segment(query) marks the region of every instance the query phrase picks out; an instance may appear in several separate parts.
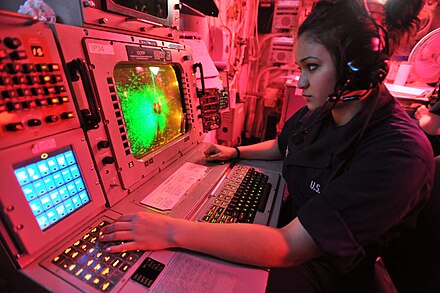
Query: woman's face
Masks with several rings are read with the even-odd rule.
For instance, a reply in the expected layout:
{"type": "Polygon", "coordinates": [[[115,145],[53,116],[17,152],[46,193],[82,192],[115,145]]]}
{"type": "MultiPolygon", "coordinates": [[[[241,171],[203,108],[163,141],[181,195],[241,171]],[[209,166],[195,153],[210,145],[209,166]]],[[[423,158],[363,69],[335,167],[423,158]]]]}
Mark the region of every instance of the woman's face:
{"type": "Polygon", "coordinates": [[[334,92],[334,88],[337,80],[337,76],[336,67],[331,55],[324,46],[307,37],[307,34],[302,34],[297,41],[295,49],[295,59],[301,71],[300,79],[297,86],[303,90],[303,95],[307,103],[308,108],[312,111],[319,107],[323,106],[326,101],[328,96],[334,92]]]}

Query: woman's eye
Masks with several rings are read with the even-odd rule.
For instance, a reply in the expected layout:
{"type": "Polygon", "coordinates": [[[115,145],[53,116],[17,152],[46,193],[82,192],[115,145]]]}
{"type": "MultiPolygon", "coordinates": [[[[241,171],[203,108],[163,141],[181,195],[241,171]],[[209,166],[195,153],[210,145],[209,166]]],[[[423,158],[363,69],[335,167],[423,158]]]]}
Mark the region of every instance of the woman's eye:
{"type": "Polygon", "coordinates": [[[308,70],[311,71],[315,70],[318,66],[319,65],[313,64],[308,64],[307,67],[308,70]]]}

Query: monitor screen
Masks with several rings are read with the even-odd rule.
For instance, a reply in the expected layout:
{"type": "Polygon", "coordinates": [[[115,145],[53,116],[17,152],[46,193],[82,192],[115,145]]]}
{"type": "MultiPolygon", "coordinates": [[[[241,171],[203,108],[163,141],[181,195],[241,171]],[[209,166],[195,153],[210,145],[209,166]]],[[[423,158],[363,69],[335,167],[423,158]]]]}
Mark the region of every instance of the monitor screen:
{"type": "Polygon", "coordinates": [[[19,183],[29,205],[41,230],[45,230],[90,202],[90,198],[87,191],[76,159],[72,148],[69,146],[39,156],[23,162],[13,165],[15,176],[19,183]]]}
{"type": "Polygon", "coordinates": [[[161,18],[168,18],[168,0],[113,0],[114,3],[124,7],[132,9],[140,12],[145,13],[161,18]]]}
{"type": "Polygon", "coordinates": [[[176,69],[173,65],[143,62],[120,62],[115,67],[113,72],[122,113],[124,118],[127,136],[132,154],[135,158],[139,158],[167,144],[185,133],[185,118],[181,88],[176,73],[176,69]]]}

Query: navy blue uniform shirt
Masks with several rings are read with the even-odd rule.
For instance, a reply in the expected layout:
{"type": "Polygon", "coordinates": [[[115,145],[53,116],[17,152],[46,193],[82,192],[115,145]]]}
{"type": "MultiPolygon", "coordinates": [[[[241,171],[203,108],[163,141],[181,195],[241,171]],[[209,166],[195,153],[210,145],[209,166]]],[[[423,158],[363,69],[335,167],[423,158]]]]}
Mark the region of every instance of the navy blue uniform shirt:
{"type": "Polygon", "coordinates": [[[337,126],[330,115],[309,129],[302,143],[295,144],[292,137],[304,123],[308,125],[319,119],[320,113],[310,111],[305,107],[301,109],[288,120],[278,138],[280,153],[285,154],[283,172],[288,186],[289,194],[284,212],[289,215],[289,221],[296,216],[337,271],[346,272],[352,269],[366,256],[376,255],[405,228],[414,225],[416,215],[429,196],[434,170],[433,154],[429,142],[414,119],[413,121],[383,85],[364,101],[365,106],[347,125],[337,126]]]}

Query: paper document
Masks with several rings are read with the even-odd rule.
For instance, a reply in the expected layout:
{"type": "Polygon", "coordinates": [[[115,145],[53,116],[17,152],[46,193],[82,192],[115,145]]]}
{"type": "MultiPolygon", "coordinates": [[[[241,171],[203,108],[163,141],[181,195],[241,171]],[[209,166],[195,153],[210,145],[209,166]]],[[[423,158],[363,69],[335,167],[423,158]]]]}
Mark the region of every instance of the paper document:
{"type": "Polygon", "coordinates": [[[205,176],[208,167],[188,162],[187,162],[182,166],[152,192],[143,199],[141,203],[163,211],[171,210],[190,189],[205,176]]]}
{"type": "Polygon", "coordinates": [[[393,96],[397,98],[407,98],[416,99],[424,101],[428,101],[428,97],[431,92],[432,92],[433,88],[427,89],[429,88],[411,87],[386,83],[385,84],[385,85],[393,96]]]}
{"type": "Polygon", "coordinates": [[[235,283],[238,281],[238,276],[222,267],[216,267],[204,260],[195,258],[183,253],[178,253],[168,265],[169,269],[164,271],[153,291],[154,293],[165,292],[181,293],[192,292],[215,292],[230,293],[234,292],[235,283]]]}
{"type": "MultiPolygon", "coordinates": [[[[194,63],[201,63],[203,67],[204,76],[205,78],[214,77],[218,77],[219,73],[213,62],[205,45],[204,41],[200,40],[186,39],[181,39],[181,43],[189,46],[192,48],[193,52],[194,63]]],[[[197,79],[200,79],[200,73],[197,69],[196,75],[197,79]]]]}

